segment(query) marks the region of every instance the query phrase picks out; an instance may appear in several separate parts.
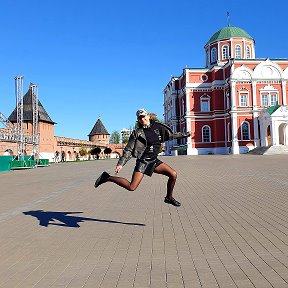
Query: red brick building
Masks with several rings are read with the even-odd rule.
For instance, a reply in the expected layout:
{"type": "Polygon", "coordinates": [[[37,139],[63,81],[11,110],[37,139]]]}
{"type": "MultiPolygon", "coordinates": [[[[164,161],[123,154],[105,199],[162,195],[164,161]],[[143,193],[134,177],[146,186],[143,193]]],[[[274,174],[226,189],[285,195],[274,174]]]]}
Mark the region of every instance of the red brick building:
{"type": "Polygon", "coordinates": [[[272,145],[288,145],[287,91],[288,69],[288,59],[256,59],[255,54],[255,40],[241,28],[228,26],[217,31],[204,46],[206,59],[206,64],[204,68],[184,68],[182,74],[171,78],[164,90],[164,113],[165,121],[175,131],[192,131],[191,138],[177,142],[176,140],[166,143],[165,154],[186,154],[190,155],[207,154],[234,154],[245,153],[256,147],[272,145]]]}

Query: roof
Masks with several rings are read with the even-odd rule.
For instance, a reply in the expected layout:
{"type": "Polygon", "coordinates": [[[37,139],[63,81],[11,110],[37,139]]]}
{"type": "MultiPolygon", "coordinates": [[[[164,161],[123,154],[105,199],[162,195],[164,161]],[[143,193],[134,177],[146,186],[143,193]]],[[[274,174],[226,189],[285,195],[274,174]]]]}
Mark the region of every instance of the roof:
{"type": "Polygon", "coordinates": [[[88,136],[99,135],[110,135],[105,127],[102,122],[100,118],[99,117],[93,128],[89,134],[88,136]]]}
{"type": "Polygon", "coordinates": [[[267,113],[269,113],[271,115],[281,106],[279,105],[274,105],[276,106],[272,106],[266,109],[267,113]]]}
{"type": "MultiPolygon", "coordinates": [[[[32,91],[30,86],[27,92],[23,97],[23,121],[33,121],[32,99],[32,91]]],[[[38,111],[39,121],[44,122],[55,124],[55,122],[51,120],[50,116],[48,114],[39,100],[38,101],[38,111]]],[[[17,107],[16,107],[8,118],[10,122],[15,123],[17,122],[17,107]]]]}
{"type": "Polygon", "coordinates": [[[207,43],[207,44],[217,41],[234,37],[246,38],[254,40],[247,32],[242,29],[238,27],[232,26],[227,26],[229,27],[225,27],[219,30],[211,37],[207,43]]]}

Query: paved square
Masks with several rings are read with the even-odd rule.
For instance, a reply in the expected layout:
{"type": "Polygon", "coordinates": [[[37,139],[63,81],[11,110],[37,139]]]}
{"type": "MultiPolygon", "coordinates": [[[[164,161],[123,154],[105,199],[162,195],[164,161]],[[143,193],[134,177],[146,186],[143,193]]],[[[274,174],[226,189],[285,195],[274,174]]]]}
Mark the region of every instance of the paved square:
{"type": "MultiPolygon", "coordinates": [[[[210,156],[199,156],[161,157],[163,161],[175,168],[179,172],[174,195],[183,205],[178,209],[163,202],[165,194],[166,178],[156,174],[151,177],[145,177],[136,192],[129,192],[111,183],[104,184],[97,189],[93,187],[95,178],[104,170],[113,172],[116,160],[103,160],[75,163],[61,163],[41,168],[0,173],[0,287],[42,288],[51,287],[119,288],[140,287],[170,288],[193,287],[272,287],[279,288],[288,286],[288,155],[264,156],[243,155],[235,156],[210,156]]],[[[135,162],[131,159],[118,176],[130,178],[135,162]]]]}

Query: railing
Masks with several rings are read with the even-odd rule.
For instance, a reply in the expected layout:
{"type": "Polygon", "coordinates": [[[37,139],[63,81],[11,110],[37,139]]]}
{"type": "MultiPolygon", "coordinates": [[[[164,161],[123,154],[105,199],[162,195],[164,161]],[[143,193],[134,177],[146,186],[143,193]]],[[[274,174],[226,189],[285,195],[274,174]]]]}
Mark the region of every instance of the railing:
{"type": "MultiPolygon", "coordinates": [[[[20,142],[20,136],[19,134],[14,132],[15,133],[10,133],[0,132],[0,141],[7,142],[16,142],[16,143],[20,142]]],[[[38,137],[34,137],[30,135],[25,135],[23,136],[24,140],[24,143],[31,144],[38,142],[38,137]]]]}

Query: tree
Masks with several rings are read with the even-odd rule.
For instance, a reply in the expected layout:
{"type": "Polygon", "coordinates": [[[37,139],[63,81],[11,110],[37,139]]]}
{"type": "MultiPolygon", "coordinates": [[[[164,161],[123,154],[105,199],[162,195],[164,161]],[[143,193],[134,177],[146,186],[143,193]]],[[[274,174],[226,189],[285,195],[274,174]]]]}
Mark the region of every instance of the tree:
{"type": "Polygon", "coordinates": [[[79,151],[80,156],[82,157],[87,155],[87,151],[86,148],[82,147],[81,148],[79,151]]]}
{"type": "Polygon", "coordinates": [[[105,153],[108,157],[108,154],[111,154],[112,151],[111,148],[107,147],[104,149],[104,155],[105,153]]]}
{"type": "Polygon", "coordinates": [[[120,142],[120,133],[118,131],[114,131],[111,135],[110,138],[109,143],[114,144],[119,144],[120,142]]]}
{"type": "Polygon", "coordinates": [[[122,137],[122,144],[127,144],[129,139],[128,137],[124,137],[123,139],[122,137]]]}
{"type": "Polygon", "coordinates": [[[93,155],[97,155],[97,160],[99,157],[100,152],[101,154],[101,148],[100,147],[96,147],[92,149],[91,148],[90,154],[93,155]]]}
{"type": "Polygon", "coordinates": [[[127,128],[121,130],[122,138],[122,144],[127,144],[130,136],[132,132],[135,128],[134,126],[134,129],[131,125],[129,129],[125,129],[127,128]]]}

